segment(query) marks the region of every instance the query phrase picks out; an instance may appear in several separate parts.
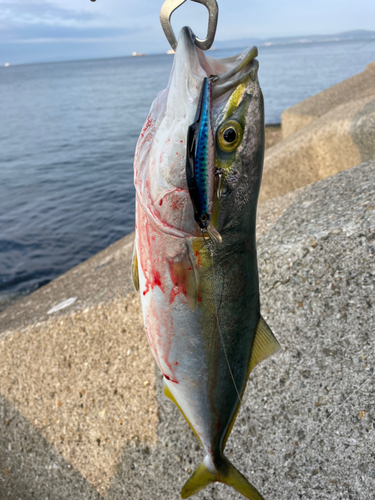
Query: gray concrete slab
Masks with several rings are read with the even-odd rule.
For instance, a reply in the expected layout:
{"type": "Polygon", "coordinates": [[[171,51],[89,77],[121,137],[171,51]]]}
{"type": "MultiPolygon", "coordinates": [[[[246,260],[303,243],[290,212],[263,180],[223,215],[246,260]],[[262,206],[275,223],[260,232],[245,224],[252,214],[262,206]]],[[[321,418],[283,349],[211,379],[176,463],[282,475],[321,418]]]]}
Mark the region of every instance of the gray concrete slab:
{"type": "MultiPolygon", "coordinates": [[[[375,253],[375,162],[372,161],[341,173],[261,206],[260,237],[258,241],[262,312],[281,343],[283,350],[257,367],[251,375],[239,414],[227,447],[227,455],[268,500],[311,499],[373,499],[375,490],[375,358],[375,317],[374,313],[375,253]]],[[[0,497],[9,500],[36,498],[70,499],[75,495],[82,499],[177,499],[183,484],[203,459],[203,454],[193,434],[177,410],[161,396],[161,375],[155,372],[155,389],[158,420],[155,443],[133,441],[124,444],[112,470],[112,476],[105,490],[87,474],[76,469],[42,435],[43,431],[23,415],[26,411],[20,399],[10,401],[6,393],[0,401],[0,497]]],[[[239,495],[224,485],[213,485],[194,497],[198,499],[240,499],[239,495]]],[[[65,326],[71,318],[75,325],[82,314],[77,310],[56,313],[65,326]]],[[[117,316],[126,310],[124,304],[117,310],[108,299],[101,310],[109,322],[114,308],[117,316]]],[[[8,325],[6,339],[29,334],[22,321],[14,330],[8,325]]],[[[40,390],[25,379],[22,386],[25,397],[30,398],[40,390]]],[[[146,358],[140,370],[146,377],[156,369],[146,358]]],[[[110,389],[117,378],[115,370],[102,390],[110,389]]],[[[3,360],[2,383],[8,377],[3,360]]],[[[96,377],[107,370],[104,361],[96,377]]],[[[130,398],[124,408],[133,404],[130,398]]],[[[82,276],[77,267],[75,276],[82,276]]],[[[129,299],[135,307],[132,294],[129,299]]],[[[74,452],[81,453],[79,445],[74,452]]]]}

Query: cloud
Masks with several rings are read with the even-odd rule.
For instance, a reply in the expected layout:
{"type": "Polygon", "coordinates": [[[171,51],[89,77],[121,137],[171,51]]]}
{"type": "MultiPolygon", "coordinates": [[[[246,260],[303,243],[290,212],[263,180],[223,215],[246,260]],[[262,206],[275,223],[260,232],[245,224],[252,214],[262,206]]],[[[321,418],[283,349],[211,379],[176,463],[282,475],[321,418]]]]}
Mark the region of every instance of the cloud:
{"type": "MultiPolygon", "coordinates": [[[[166,51],[169,47],[159,23],[159,12],[164,0],[98,0],[94,3],[89,0],[0,0],[0,56],[7,61],[28,62],[39,60],[47,54],[47,42],[51,42],[48,60],[54,57],[75,58],[80,57],[111,56],[134,51],[151,53],[166,51]],[[68,45],[63,51],[63,43],[68,45]]],[[[354,29],[373,29],[373,20],[375,16],[375,2],[371,0],[328,0],[285,0],[281,3],[277,0],[229,0],[219,0],[219,23],[216,37],[218,41],[242,38],[258,38],[296,35],[300,36],[318,33],[334,33],[354,29]]],[[[183,25],[190,25],[198,37],[206,37],[208,11],[201,5],[189,0],[172,15],[172,25],[177,34],[183,25]]]]}
{"type": "Polygon", "coordinates": [[[100,17],[94,12],[75,11],[71,9],[63,8],[47,2],[31,2],[23,3],[19,2],[15,3],[5,2],[0,2],[0,22],[4,27],[32,25],[57,25],[55,24],[69,25],[94,21],[100,17]]]}
{"type": "Polygon", "coordinates": [[[0,6],[0,43],[23,43],[28,42],[33,43],[47,41],[78,41],[113,40],[117,38],[126,39],[132,36],[138,36],[149,29],[145,26],[116,27],[101,13],[93,11],[92,12],[80,11],[55,5],[50,2],[22,2],[12,3],[1,1],[0,6]]]}

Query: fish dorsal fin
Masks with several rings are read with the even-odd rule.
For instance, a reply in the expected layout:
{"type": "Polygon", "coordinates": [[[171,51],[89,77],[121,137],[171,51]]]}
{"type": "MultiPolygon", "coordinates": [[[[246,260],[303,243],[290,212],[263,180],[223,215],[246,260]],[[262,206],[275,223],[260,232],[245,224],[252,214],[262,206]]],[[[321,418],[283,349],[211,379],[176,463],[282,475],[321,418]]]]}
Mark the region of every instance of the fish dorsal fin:
{"type": "Polygon", "coordinates": [[[267,358],[275,353],[280,350],[280,345],[269,327],[261,315],[257,327],[254,341],[251,355],[249,369],[249,374],[254,368],[254,367],[267,358]]]}
{"type": "Polygon", "coordinates": [[[132,272],[132,279],[134,288],[138,293],[139,291],[139,279],[138,266],[138,262],[136,248],[136,244],[134,243],[131,272],[132,272]]]}

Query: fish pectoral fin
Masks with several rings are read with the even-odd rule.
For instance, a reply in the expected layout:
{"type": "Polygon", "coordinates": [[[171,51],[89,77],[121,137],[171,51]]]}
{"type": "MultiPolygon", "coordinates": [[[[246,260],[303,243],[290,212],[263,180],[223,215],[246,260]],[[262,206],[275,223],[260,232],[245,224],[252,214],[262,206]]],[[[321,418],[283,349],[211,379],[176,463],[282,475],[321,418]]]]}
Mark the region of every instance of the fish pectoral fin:
{"type": "Polygon", "coordinates": [[[261,315],[257,327],[250,360],[249,371],[249,375],[253,368],[257,365],[262,361],[279,351],[281,347],[271,330],[261,315]]]}
{"type": "Polygon", "coordinates": [[[132,274],[132,278],[133,284],[135,291],[139,293],[139,280],[138,265],[138,261],[136,249],[136,244],[134,243],[133,251],[132,264],[131,270],[132,274]]]}
{"type": "Polygon", "coordinates": [[[185,499],[198,492],[213,482],[220,482],[233,488],[249,500],[265,500],[257,490],[233,465],[226,457],[223,457],[219,469],[212,471],[208,470],[205,464],[206,459],[192,475],[185,484],[181,492],[181,497],[185,499]]]}

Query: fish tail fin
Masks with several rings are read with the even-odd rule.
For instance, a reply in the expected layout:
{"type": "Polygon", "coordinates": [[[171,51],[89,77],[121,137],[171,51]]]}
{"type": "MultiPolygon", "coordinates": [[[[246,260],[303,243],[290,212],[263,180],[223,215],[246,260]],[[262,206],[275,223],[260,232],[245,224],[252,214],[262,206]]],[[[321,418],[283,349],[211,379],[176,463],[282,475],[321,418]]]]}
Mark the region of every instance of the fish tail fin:
{"type": "Polygon", "coordinates": [[[198,492],[213,482],[220,482],[232,487],[246,498],[250,500],[264,500],[262,496],[257,490],[234,466],[226,457],[223,457],[220,466],[216,469],[206,466],[210,461],[208,456],[204,461],[192,475],[185,484],[181,492],[181,497],[185,499],[198,492]]]}
{"type": "Polygon", "coordinates": [[[209,471],[204,462],[202,462],[185,484],[181,492],[181,498],[185,499],[197,493],[209,485],[217,480],[215,472],[209,471]]]}

